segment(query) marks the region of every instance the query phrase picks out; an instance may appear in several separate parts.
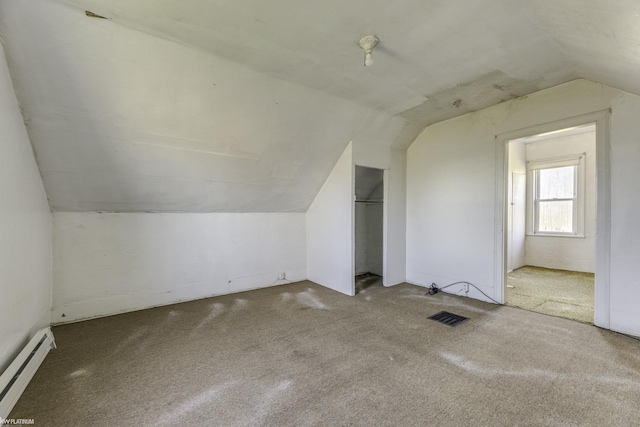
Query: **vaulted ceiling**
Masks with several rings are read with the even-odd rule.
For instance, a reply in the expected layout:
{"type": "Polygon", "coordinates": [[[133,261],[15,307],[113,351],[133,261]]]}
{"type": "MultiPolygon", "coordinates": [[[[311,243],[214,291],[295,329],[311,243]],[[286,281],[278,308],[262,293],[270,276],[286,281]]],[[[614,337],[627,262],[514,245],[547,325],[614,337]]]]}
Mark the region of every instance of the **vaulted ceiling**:
{"type": "Polygon", "coordinates": [[[581,77],[640,94],[640,3],[628,0],[476,0],[470,3],[441,0],[326,0],[322,1],[202,0],[1,0],[0,29],[14,84],[52,209],[79,211],[154,211],[203,212],[305,211],[349,141],[404,150],[424,126],[581,77]],[[364,68],[359,38],[374,33],[382,40],[374,52],[374,66],[364,68]],[[89,17],[86,10],[107,19],[89,17]]]}

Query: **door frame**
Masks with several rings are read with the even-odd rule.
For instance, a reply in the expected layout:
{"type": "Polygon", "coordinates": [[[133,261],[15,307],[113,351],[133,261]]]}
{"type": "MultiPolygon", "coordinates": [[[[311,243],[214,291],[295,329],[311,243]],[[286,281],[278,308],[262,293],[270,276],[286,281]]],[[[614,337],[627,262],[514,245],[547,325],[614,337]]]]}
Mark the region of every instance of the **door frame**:
{"type": "Polygon", "coordinates": [[[355,226],[356,217],[355,212],[356,206],[355,185],[355,171],[357,166],[380,170],[383,172],[383,231],[383,244],[382,267],[383,272],[382,277],[383,286],[387,286],[387,249],[388,235],[387,237],[388,228],[387,224],[388,220],[388,169],[356,163],[354,161],[352,169],[352,192],[353,196],[352,201],[352,228],[351,232],[352,240],[352,248],[353,252],[352,257],[352,291],[351,296],[355,295],[355,258],[356,245],[355,226]]]}
{"type": "Polygon", "coordinates": [[[495,136],[496,171],[495,208],[495,239],[494,243],[495,265],[494,271],[495,299],[503,305],[505,301],[506,273],[507,264],[508,212],[508,159],[509,141],[561,129],[592,123],[596,123],[596,241],[594,303],[594,325],[610,329],[610,249],[611,229],[610,225],[611,209],[610,190],[611,192],[609,155],[610,149],[610,123],[611,110],[607,109],[500,134],[495,136]]]}

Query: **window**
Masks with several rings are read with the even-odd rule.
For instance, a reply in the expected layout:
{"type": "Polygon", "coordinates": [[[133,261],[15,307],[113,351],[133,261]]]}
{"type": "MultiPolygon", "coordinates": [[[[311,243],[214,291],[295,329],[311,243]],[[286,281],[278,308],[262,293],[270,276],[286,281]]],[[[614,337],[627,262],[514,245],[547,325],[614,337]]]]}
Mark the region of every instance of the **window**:
{"type": "Polygon", "coordinates": [[[572,156],[529,163],[530,201],[530,219],[529,234],[538,235],[584,237],[584,162],[585,154],[580,155],[572,156]]]}

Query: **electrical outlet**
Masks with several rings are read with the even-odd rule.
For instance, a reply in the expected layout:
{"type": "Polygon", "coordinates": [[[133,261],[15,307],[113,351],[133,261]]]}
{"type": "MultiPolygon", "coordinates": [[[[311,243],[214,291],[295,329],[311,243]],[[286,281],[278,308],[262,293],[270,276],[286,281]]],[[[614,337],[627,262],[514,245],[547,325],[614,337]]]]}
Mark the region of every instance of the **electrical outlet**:
{"type": "Polygon", "coordinates": [[[278,279],[281,280],[285,280],[286,278],[286,274],[285,272],[281,272],[280,274],[279,272],[278,279]]]}

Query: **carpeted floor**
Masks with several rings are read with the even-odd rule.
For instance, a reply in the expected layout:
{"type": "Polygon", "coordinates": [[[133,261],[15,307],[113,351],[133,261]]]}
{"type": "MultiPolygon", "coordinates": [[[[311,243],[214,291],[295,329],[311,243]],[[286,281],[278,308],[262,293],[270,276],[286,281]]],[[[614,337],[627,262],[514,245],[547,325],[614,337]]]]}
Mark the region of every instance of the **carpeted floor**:
{"type": "Polygon", "coordinates": [[[537,267],[525,266],[507,274],[507,287],[505,295],[506,304],[537,312],[571,319],[593,324],[594,318],[594,274],[537,267]]]}
{"type": "Polygon", "coordinates": [[[391,287],[369,286],[351,298],[306,281],[299,283],[135,312],[52,328],[59,348],[51,352],[9,417],[35,419],[36,426],[300,426],[304,425],[469,426],[636,426],[640,417],[640,341],[578,322],[441,293],[425,297],[425,289],[406,284],[391,287]],[[471,319],[454,328],[426,319],[442,309],[466,316],[471,319]]]}
{"type": "Polygon", "coordinates": [[[366,273],[361,275],[355,276],[355,293],[358,294],[371,288],[382,287],[382,283],[383,279],[381,276],[370,273],[366,273]]]}

